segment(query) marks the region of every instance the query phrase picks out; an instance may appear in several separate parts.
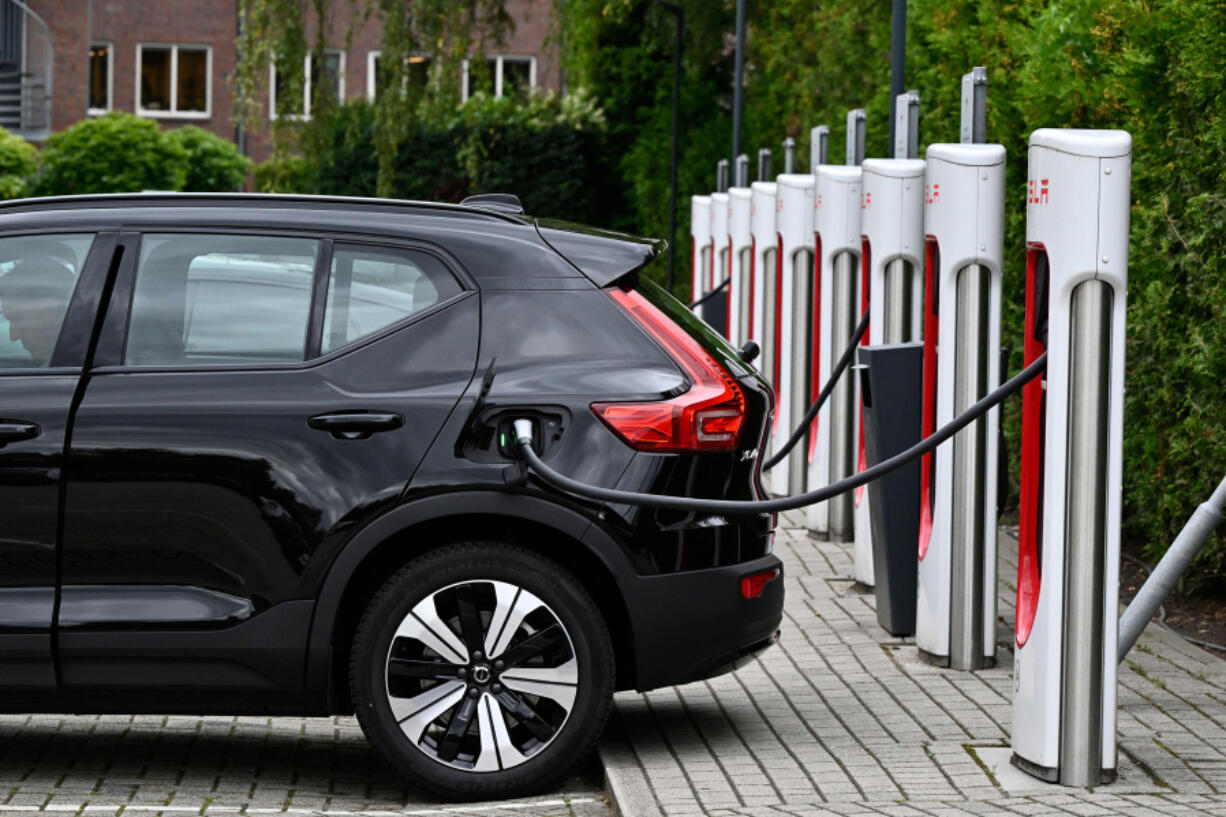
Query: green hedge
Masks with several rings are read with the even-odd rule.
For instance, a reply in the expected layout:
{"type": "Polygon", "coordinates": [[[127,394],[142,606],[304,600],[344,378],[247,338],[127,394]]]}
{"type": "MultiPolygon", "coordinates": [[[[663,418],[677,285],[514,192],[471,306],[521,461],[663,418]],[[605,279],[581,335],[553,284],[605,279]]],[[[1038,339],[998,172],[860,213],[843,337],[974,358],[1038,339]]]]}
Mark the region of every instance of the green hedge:
{"type": "MultiPolygon", "coordinates": [[[[49,137],[37,158],[37,164],[26,162],[13,173],[28,185],[28,192],[36,196],[131,192],[153,190],[220,192],[241,189],[250,170],[251,162],[241,155],[232,143],[198,127],[190,126],[164,131],[152,120],[122,113],[112,113],[101,117],[86,119],[49,137]]],[[[5,175],[5,142],[0,140],[0,179],[5,175]]],[[[0,180],[0,196],[4,185],[0,180]]]]}
{"type": "MultiPolygon", "coordinates": [[[[957,141],[961,74],[978,64],[989,67],[988,136],[1008,149],[1004,342],[1019,350],[1024,297],[1024,202],[1027,136],[1038,127],[1123,128],[1135,137],[1128,329],[1124,490],[1126,539],[1155,559],[1221,477],[1226,455],[1226,97],[1221,44],[1226,38],[1226,6],[1215,0],[1017,0],[1004,4],[948,0],[909,0],[907,86],[921,93],[921,142],[957,141]]],[[[820,123],[831,125],[831,157],[842,157],[846,110],[862,106],[868,111],[868,156],[888,155],[890,5],[852,0],[774,0],[750,5],[743,151],[752,155],[763,145],[778,153],[784,136],[797,138],[799,167],[808,167],[808,129],[820,123]]],[[[628,192],[618,226],[652,235],[666,234],[667,156],[672,19],[643,0],[567,0],[568,78],[594,90],[611,123],[623,123],[619,188],[628,192]]],[[[682,182],[683,196],[712,190],[715,162],[730,153],[729,4],[683,0],[687,21],[682,182]]],[[[1226,545],[1220,532],[1199,560],[1193,582],[1226,588],[1226,545]]],[[[1008,403],[1005,424],[1016,455],[1018,405],[1008,403]]],[[[683,198],[677,239],[688,245],[688,209],[683,198]]]]}
{"type": "MultiPolygon", "coordinates": [[[[592,221],[599,193],[590,183],[602,175],[604,122],[601,112],[581,93],[562,98],[540,94],[525,102],[477,95],[446,117],[424,116],[412,123],[396,154],[393,197],[454,202],[478,192],[511,192],[519,195],[528,211],[537,215],[592,221]]],[[[257,188],[265,191],[374,196],[379,162],[373,147],[376,127],[376,111],[364,101],[344,104],[302,126],[299,156],[273,158],[256,169],[257,188]]]]}
{"type": "Polygon", "coordinates": [[[35,172],[37,152],[34,146],[0,127],[0,199],[20,198],[26,194],[28,178],[35,172]]]}

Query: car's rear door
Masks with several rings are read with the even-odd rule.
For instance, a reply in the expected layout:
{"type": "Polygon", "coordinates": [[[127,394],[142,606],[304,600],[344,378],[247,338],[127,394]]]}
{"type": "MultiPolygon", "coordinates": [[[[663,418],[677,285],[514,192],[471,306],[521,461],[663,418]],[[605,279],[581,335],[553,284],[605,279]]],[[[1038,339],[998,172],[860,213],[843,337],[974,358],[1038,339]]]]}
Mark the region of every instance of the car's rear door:
{"type": "Polygon", "coordinates": [[[66,498],[58,643],[64,688],[74,691],[176,695],[193,690],[240,693],[250,706],[295,706],[291,693],[301,692],[305,649],[320,562],[359,527],[394,503],[472,377],[478,337],[478,299],[451,262],[427,248],[399,243],[342,242],[291,233],[185,232],[143,234],[131,274],[121,274],[99,345],[97,362],[75,415],[66,498]]]}
{"type": "Polygon", "coordinates": [[[0,235],[0,695],[53,692],[56,683],[52,652],[52,621],[56,588],[56,549],[63,468],[63,453],[73,398],[77,392],[99,304],[116,247],[116,235],[78,232],[0,235]]]}

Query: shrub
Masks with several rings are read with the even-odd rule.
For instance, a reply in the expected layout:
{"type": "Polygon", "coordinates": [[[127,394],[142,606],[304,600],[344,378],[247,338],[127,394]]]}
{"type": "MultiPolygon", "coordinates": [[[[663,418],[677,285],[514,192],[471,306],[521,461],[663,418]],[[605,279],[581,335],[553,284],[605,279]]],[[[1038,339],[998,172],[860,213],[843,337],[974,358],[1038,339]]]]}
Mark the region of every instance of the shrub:
{"type": "Polygon", "coordinates": [[[240,154],[233,143],[199,127],[189,125],[165,132],[165,136],[182,148],[186,156],[185,169],[185,179],[180,189],[191,192],[228,192],[242,189],[251,168],[251,160],[240,154]]]}
{"type": "Polygon", "coordinates": [[[0,199],[21,198],[26,192],[28,179],[36,169],[36,149],[28,142],[0,128],[0,199]]]}
{"type": "Polygon", "coordinates": [[[112,113],[101,117],[84,120],[48,138],[41,156],[42,168],[33,185],[37,195],[57,195],[126,192],[136,192],[147,189],[178,190],[182,188],[186,175],[186,152],[177,140],[168,138],[154,121],[123,113],[112,113]]]}
{"type": "Polygon", "coordinates": [[[256,166],[254,170],[254,184],[257,192],[266,193],[311,193],[316,192],[314,188],[314,175],[308,162],[305,158],[292,156],[272,158],[256,166]]]}

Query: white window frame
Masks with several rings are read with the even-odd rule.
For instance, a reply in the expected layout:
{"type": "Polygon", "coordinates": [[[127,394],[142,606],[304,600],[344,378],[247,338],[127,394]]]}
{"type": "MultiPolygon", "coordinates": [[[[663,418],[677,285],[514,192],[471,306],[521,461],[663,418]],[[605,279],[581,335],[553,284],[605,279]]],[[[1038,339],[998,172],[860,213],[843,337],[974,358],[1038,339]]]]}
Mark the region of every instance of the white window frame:
{"type": "MultiPolygon", "coordinates": [[[[484,59],[495,61],[494,85],[496,98],[501,98],[503,94],[503,66],[504,60],[525,61],[529,62],[529,87],[534,90],[537,86],[537,58],[531,55],[515,54],[494,54],[485,55],[484,59]]],[[[466,102],[469,97],[468,91],[469,77],[469,60],[465,59],[462,64],[461,90],[462,102],[466,102]]]]}
{"type": "Polygon", "coordinates": [[[137,115],[152,118],[205,120],[212,118],[213,62],[213,47],[208,44],[141,42],[136,45],[135,78],[135,96],[134,105],[137,115]],[[146,48],[168,49],[171,51],[170,102],[170,110],[144,109],[141,103],[141,72],[143,60],[143,51],[146,48]],[[180,48],[192,51],[204,51],[206,55],[206,78],[205,111],[177,111],[178,52],[180,48]]]}
{"type": "MultiPolygon", "coordinates": [[[[89,93],[91,89],[87,88],[87,115],[96,116],[105,114],[113,110],[114,92],[114,47],[112,43],[103,41],[95,41],[90,44],[89,49],[107,48],[106,73],[106,108],[89,107],[89,93]]],[[[87,70],[87,83],[89,80],[89,75],[87,70]]]]}
{"type": "MultiPolygon", "coordinates": [[[[377,61],[381,56],[381,50],[368,51],[367,60],[367,77],[366,84],[368,101],[373,103],[376,99],[377,83],[377,61]]],[[[420,52],[412,52],[406,55],[406,59],[411,62],[416,58],[421,58],[429,62],[431,58],[428,54],[420,52]]],[[[407,74],[403,79],[407,85],[407,74]]]]}
{"type": "MultiPolygon", "coordinates": [[[[286,114],[286,119],[294,121],[306,121],[311,118],[312,76],[312,53],[304,55],[303,112],[286,114]]],[[[339,55],[338,68],[338,104],[344,104],[345,98],[347,61],[345,49],[324,49],[323,55],[339,55]]],[[[278,118],[276,102],[276,63],[273,59],[269,64],[269,120],[274,121],[278,118]]],[[[373,61],[368,62],[373,66],[373,61]]]]}

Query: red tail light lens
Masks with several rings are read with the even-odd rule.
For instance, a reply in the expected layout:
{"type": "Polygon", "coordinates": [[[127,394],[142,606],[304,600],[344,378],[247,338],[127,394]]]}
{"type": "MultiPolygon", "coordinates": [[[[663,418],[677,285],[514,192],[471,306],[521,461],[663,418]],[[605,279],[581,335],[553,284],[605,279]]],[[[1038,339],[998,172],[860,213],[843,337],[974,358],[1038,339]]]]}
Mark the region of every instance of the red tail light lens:
{"type": "Polygon", "coordinates": [[[659,345],[680,367],[692,385],[684,394],[667,400],[639,403],[598,403],[591,406],[595,415],[635,449],[657,453],[734,450],[738,444],[745,415],[745,397],[739,385],[691,336],[636,291],[613,290],[611,296],[659,345]]]}
{"type": "Polygon", "coordinates": [[[743,598],[747,599],[751,599],[760,597],[767,583],[777,578],[780,574],[780,570],[777,568],[771,570],[743,577],[741,581],[741,590],[743,598]]]}

